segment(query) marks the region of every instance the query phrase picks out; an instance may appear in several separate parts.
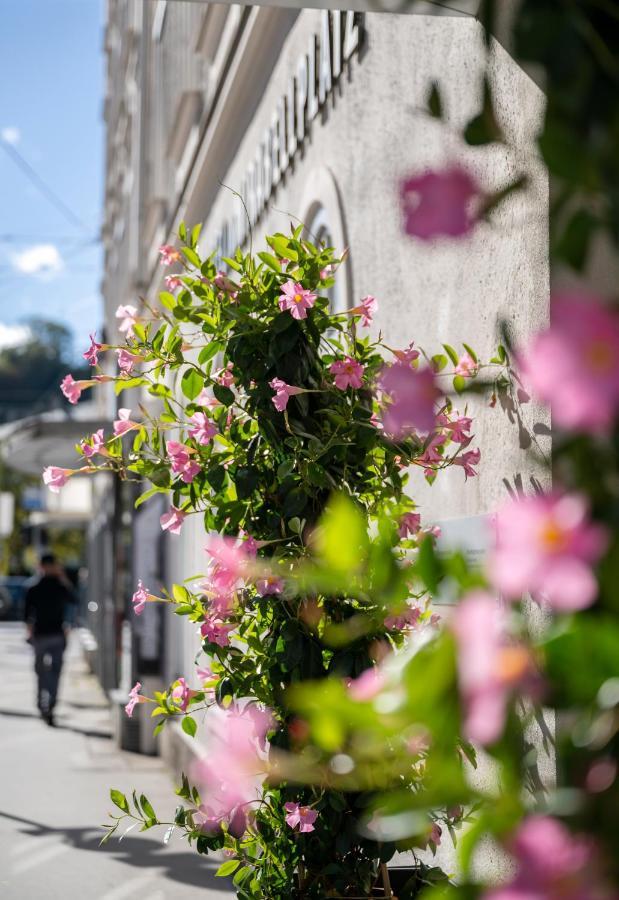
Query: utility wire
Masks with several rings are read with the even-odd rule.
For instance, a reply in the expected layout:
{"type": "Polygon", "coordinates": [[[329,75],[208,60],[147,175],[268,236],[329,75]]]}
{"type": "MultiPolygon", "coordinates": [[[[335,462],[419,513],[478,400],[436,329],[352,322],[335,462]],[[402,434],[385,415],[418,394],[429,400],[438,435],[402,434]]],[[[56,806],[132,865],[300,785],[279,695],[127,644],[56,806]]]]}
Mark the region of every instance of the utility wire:
{"type": "Polygon", "coordinates": [[[33,168],[16,149],[13,145],[4,140],[0,140],[0,145],[9,157],[47,199],[53,205],[60,211],[67,220],[84,231],[90,232],[90,230],[84,223],[50,187],[46,183],[33,168]]]}

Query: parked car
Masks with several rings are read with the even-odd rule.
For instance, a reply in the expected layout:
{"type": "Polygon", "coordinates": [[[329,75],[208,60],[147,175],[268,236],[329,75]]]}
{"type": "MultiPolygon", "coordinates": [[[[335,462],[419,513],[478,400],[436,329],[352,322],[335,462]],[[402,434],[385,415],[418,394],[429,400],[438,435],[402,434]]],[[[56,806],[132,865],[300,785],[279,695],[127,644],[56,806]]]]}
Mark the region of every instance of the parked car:
{"type": "Polygon", "coordinates": [[[30,580],[27,576],[0,576],[0,620],[22,620],[24,613],[24,606],[25,596],[30,580]]]}

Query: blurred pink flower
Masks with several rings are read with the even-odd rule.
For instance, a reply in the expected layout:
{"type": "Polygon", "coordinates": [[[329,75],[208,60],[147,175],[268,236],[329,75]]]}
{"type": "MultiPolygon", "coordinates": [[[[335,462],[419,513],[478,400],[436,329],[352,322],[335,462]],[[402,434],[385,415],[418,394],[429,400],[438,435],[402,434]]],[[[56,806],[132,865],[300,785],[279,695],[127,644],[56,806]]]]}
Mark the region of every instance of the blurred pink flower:
{"type": "Polygon", "coordinates": [[[140,615],[143,611],[147,602],[148,602],[150,594],[148,588],[145,588],[141,580],[138,580],[137,588],[131,598],[134,606],[134,611],[136,615],[140,615]]]}
{"type": "Polygon", "coordinates": [[[219,384],[226,387],[230,387],[235,384],[236,379],[233,373],[233,364],[230,360],[225,368],[221,370],[216,379],[219,384]]]}
{"type": "Polygon", "coordinates": [[[421,517],[419,513],[413,512],[407,512],[400,517],[398,529],[398,534],[400,538],[405,538],[418,532],[421,525],[421,517]]]}
{"type": "Polygon", "coordinates": [[[363,327],[369,327],[372,323],[374,314],[378,311],[378,302],[374,296],[369,295],[361,300],[360,304],[350,309],[348,314],[360,316],[360,325],[363,327]]]}
{"type": "Polygon", "coordinates": [[[183,522],[186,517],[186,513],[176,507],[172,506],[168,513],[163,514],[160,518],[160,523],[162,530],[166,531],[179,536],[183,522]]]}
{"type": "Polygon", "coordinates": [[[83,358],[92,366],[98,365],[98,353],[102,348],[104,346],[96,341],[95,333],[89,335],[90,339],[90,347],[83,354],[83,358]]]}
{"type": "Polygon", "coordinates": [[[121,305],[116,309],[115,317],[120,320],[118,328],[121,333],[125,333],[127,337],[133,337],[133,327],[138,321],[138,312],[136,307],[132,305],[121,305]]]}
{"type": "Polygon", "coordinates": [[[213,396],[209,392],[208,388],[204,387],[196,398],[194,402],[197,405],[208,408],[214,408],[220,405],[220,402],[213,396]]]}
{"type": "Polygon", "coordinates": [[[59,493],[60,489],[64,486],[69,477],[74,474],[74,470],[54,466],[50,466],[43,469],[42,477],[44,482],[52,493],[59,493]]]}
{"type": "Polygon", "coordinates": [[[438,236],[460,237],[468,233],[476,223],[476,216],[472,206],[475,200],[482,196],[480,186],[470,173],[458,166],[453,166],[442,171],[427,171],[421,175],[414,176],[403,181],[400,189],[401,203],[404,220],[404,231],[409,235],[425,241],[438,236]]]}
{"type": "Polygon", "coordinates": [[[164,282],[168,291],[173,293],[180,288],[184,286],[181,278],[177,275],[168,275],[164,277],[164,282]]]}
{"type": "Polygon", "coordinates": [[[384,620],[385,627],[389,630],[402,630],[414,628],[417,624],[421,615],[421,609],[416,606],[407,606],[401,612],[389,615],[384,620]]]}
{"type": "Polygon", "coordinates": [[[537,599],[540,595],[557,611],[571,611],[588,607],[594,602],[598,588],[591,566],[601,557],[607,547],[607,534],[601,526],[590,522],[585,498],[576,494],[551,493],[507,501],[497,513],[495,525],[496,545],[489,561],[489,574],[497,589],[510,598],[516,598],[528,591],[537,599]]]}
{"type": "Polygon", "coordinates": [[[399,362],[408,364],[410,365],[418,359],[420,355],[420,351],[414,349],[414,342],[411,342],[408,347],[403,350],[394,350],[394,355],[399,362]]]}
{"type": "Polygon", "coordinates": [[[165,244],[159,247],[160,261],[163,266],[169,266],[177,262],[180,262],[182,258],[180,251],[171,245],[165,244]]]}
{"type": "Polygon", "coordinates": [[[257,591],[260,596],[274,595],[282,593],[284,587],[284,583],[282,579],[273,575],[269,575],[265,577],[257,579],[255,585],[257,591]]]}
{"type": "Polygon", "coordinates": [[[522,821],[508,846],[519,866],[510,884],[491,889],[483,894],[483,900],[603,900],[617,895],[607,893],[596,879],[594,846],[590,839],[573,834],[557,818],[541,815],[530,815],[522,821]]]}
{"type": "Polygon", "coordinates": [[[443,462],[443,455],[440,451],[443,447],[447,440],[446,436],[435,432],[425,446],[423,453],[419,456],[417,462],[425,466],[430,466],[439,464],[443,462]]]}
{"type": "Polygon", "coordinates": [[[440,395],[433,373],[429,368],[415,370],[403,362],[399,362],[384,368],[380,377],[380,386],[390,398],[390,402],[383,412],[383,421],[386,433],[397,439],[404,437],[414,431],[430,432],[435,424],[435,404],[440,395]]]}
{"type": "Polygon", "coordinates": [[[505,609],[497,599],[482,591],[476,591],[465,596],[456,608],[450,623],[457,642],[458,677],[464,713],[463,733],[467,739],[485,745],[494,743],[501,734],[505,723],[507,703],[510,695],[516,688],[524,686],[531,681],[532,670],[529,652],[522,645],[510,645],[507,638],[505,609]]]}
{"type": "Polygon", "coordinates": [[[272,400],[277,411],[282,412],[286,409],[290,397],[302,393],[304,389],[286,384],[282,379],[274,378],[269,382],[269,386],[276,392],[272,400]]]}
{"type": "Polygon", "coordinates": [[[348,684],[348,693],[353,700],[360,702],[365,702],[371,700],[381,691],[385,684],[385,679],[384,672],[379,668],[374,666],[367,669],[354,679],[348,684]]]}
{"type": "Polygon", "coordinates": [[[461,453],[453,459],[454,464],[463,467],[465,474],[465,481],[469,476],[473,477],[477,475],[477,473],[473,467],[479,464],[481,456],[480,448],[478,448],[461,453]]]}
{"type": "Polygon", "coordinates": [[[208,798],[207,805],[210,814],[220,818],[233,817],[240,807],[242,812],[246,812],[248,806],[259,799],[266,768],[265,754],[266,746],[266,734],[272,729],[274,722],[270,711],[260,709],[251,702],[242,709],[235,704],[227,708],[214,707],[209,715],[211,733],[206,757],[194,766],[193,778],[199,789],[208,798]]]}
{"type": "Polygon", "coordinates": [[[63,379],[60,385],[61,390],[66,399],[72,404],[76,404],[81,396],[82,391],[86,388],[91,386],[94,382],[82,380],[74,381],[72,374],[67,374],[63,379]]]}
{"type": "Polygon", "coordinates": [[[234,282],[230,280],[224,272],[219,270],[213,280],[213,283],[217,289],[236,296],[237,290],[237,286],[234,282]]]}
{"type": "Polygon", "coordinates": [[[450,420],[448,416],[444,414],[439,415],[437,420],[438,425],[448,431],[448,436],[452,441],[467,445],[473,437],[469,434],[472,423],[472,419],[468,417],[461,417],[456,413],[458,417],[454,420],[450,420]]]}
{"type": "Polygon", "coordinates": [[[139,355],[130,353],[126,348],[121,348],[117,350],[119,370],[126,374],[130,374],[136,364],[142,361],[142,359],[139,355]]]}
{"type": "Polygon", "coordinates": [[[180,677],[176,681],[171,692],[172,700],[177,704],[183,712],[186,712],[191,698],[195,692],[190,690],[184,677],[180,677]]]}
{"type": "Polygon", "coordinates": [[[251,557],[251,544],[247,541],[239,542],[231,537],[213,534],[209,536],[205,549],[212,559],[209,567],[208,580],[203,584],[204,588],[212,593],[211,606],[221,615],[228,614],[232,605],[234,593],[242,583],[247,570],[247,565],[251,557]]]}
{"type": "Polygon", "coordinates": [[[525,383],[540,400],[552,405],[553,423],[565,429],[603,433],[609,431],[619,411],[619,315],[615,309],[604,305],[600,298],[572,293],[566,293],[552,297],[550,327],[533,338],[518,358],[525,383]]]}
{"type": "Polygon", "coordinates": [[[139,424],[130,419],[131,414],[131,410],[127,408],[122,408],[118,410],[119,419],[114,421],[113,426],[114,436],[121,436],[129,431],[140,427],[139,424]]]}
{"type": "Polygon", "coordinates": [[[299,320],[307,318],[307,310],[312,308],[316,299],[316,295],[299,284],[289,280],[282,287],[282,293],[279,299],[279,308],[283,311],[288,310],[295,319],[299,320]]]}
{"type": "Polygon", "coordinates": [[[478,373],[479,366],[468,352],[465,352],[459,359],[454,371],[456,375],[460,375],[464,377],[472,377],[478,373]]]}
{"type": "Polygon", "coordinates": [[[89,459],[102,450],[105,444],[104,434],[104,430],[102,427],[92,434],[89,439],[85,439],[80,442],[80,448],[83,455],[89,459]]]}
{"type": "Polygon", "coordinates": [[[136,682],[136,683],[129,693],[129,700],[125,707],[125,712],[128,717],[132,717],[136,705],[142,702],[146,702],[146,698],[140,695],[139,692],[142,686],[140,682],[136,682]]]}
{"type": "Polygon", "coordinates": [[[197,412],[190,417],[190,421],[195,426],[187,433],[200,445],[207,445],[218,432],[217,426],[209,419],[207,415],[201,412],[197,412]]]}
{"type": "Polygon", "coordinates": [[[314,823],[318,816],[318,812],[309,807],[292,802],[287,802],[284,806],[286,813],[285,820],[289,827],[293,829],[298,827],[299,833],[306,833],[314,831],[314,823]]]}
{"type": "Polygon", "coordinates": [[[330,373],[334,375],[334,381],[337,388],[344,391],[348,388],[358,389],[362,387],[363,381],[364,366],[350,356],[346,356],[341,360],[337,360],[330,365],[329,369],[330,373]]]}
{"type": "Polygon", "coordinates": [[[435,849],[441,844],[442,834],[442,828],[435,822],[433,822],[427,833],[417,844],[420,848],[425,849],[431,848],[435,853],[435,849]]]}
{"type": "Polygon", "coordinates": [[[212,616],[207,616],[201,625],[200,630],[201,636],[211,643],[215,644],[222,647],[228,646],[230,642],[230,633],[235,630],[236,625],[232,623],[225,623],[219,619],[212,616]]]}

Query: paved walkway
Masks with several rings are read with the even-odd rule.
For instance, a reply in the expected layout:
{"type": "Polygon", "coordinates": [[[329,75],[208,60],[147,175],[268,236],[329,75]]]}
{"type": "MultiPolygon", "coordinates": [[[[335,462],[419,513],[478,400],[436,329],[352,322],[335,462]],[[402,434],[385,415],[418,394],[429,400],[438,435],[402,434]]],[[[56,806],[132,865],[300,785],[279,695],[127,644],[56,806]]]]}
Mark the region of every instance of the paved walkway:
{"type": "Polygon", "coordinates": [[[112,840],[101,849],[98,845],[104,831],[99,827],[113,807],[109,798],[110,786],[129,793],[134,787],[147,795],[162,819],[174,811],[175,801],[172,783],[160,760],[119,751],[110,738],[110,719],[105,698],[84,664],[75,638],[66,654],[57,713],[57,728],[48,728],[35,713],[32,650],[25,642],[21,623],[0,623],[0,896],[5,900],[150,900],[219,900],[232,897],[224,880],[213,877],[218,861],[198,856],[177,834],[164,846],[162,829],[112,840]]]}

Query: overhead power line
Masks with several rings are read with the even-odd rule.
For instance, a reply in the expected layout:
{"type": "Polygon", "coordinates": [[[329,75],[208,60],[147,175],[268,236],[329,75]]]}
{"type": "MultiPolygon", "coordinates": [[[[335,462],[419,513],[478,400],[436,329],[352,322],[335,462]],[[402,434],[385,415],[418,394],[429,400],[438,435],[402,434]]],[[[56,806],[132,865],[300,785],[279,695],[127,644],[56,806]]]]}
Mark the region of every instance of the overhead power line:
{"type": "Polygon", "coordinates": [[[91,231],[80,218],[49,186],[38,174],[13,145],[4,140],[0,140],[0,145],[9,157],[37,188],[41,194],[61,212],[63,216],[75,226],[86,232],[91,231]]]}

